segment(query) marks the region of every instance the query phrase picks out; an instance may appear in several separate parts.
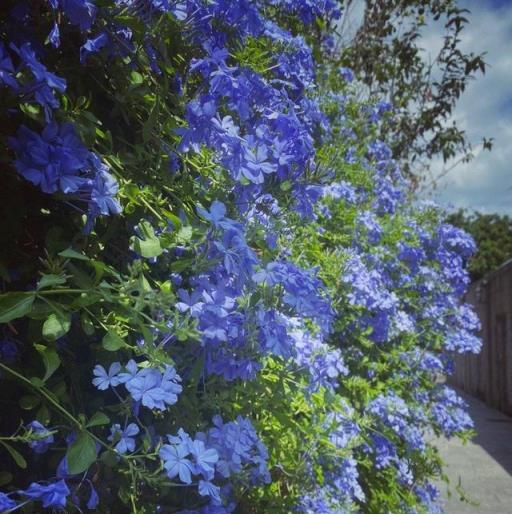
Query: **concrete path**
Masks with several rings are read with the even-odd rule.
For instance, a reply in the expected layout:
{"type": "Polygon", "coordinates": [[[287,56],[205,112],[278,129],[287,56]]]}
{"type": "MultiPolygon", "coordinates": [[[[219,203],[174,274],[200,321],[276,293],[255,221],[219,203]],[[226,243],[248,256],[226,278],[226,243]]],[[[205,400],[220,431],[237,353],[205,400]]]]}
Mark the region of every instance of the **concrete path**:
{"type": "Polygon", "coordinates": [[[512,514],[512,418],[506,416],[495,410],[488,407],[483,403],[467,395],[462,395],[470,406],[469,412],[474,421],[478,435],[469,443],[465,445],[457,441],[438,440],[438,447],[447,466],[446,472],[450,479],[450,488],[452,495],[448,497],[447,488],[444,483],[439,486],[446,500],[445,507],[446,514],[512,514]],[[473,501],[473,505],[461,501],[456,489],[459,482],[468,498],[473,501]]]}

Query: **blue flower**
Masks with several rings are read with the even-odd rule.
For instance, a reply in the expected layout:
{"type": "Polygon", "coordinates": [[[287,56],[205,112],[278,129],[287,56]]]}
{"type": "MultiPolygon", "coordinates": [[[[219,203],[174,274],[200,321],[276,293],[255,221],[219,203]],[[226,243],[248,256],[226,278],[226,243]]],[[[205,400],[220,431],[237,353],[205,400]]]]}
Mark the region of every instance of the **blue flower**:
{"type": "Polygon", "coordinates": [[[217,486],[211,482],[203,480],[199,480],[198,491],[201,496],[209,496],[214,503],[221,503],[220,491],[220,487],[217,486]]]}
{"type": "Polygon", "coordinates": [[[135,375],[130,378],[125,382],[125,386],[134,400],[139,401],[145,406],[152,409],[165,410],[167,405],[174,405],[177,401],[177,396],[182,390],[180,383],[181,379],[172,366],[167,365],[163,374],[157,369],[147,368],[137,371],[135,375]]]}
{"type": "Polygon", "coordinates": [[[149,408],[156,408],[161,410],[165,410],[164,399],[166,395],[164,390],[160,387],[162,375],[158,370],[149,368],[138,371],[135,377],[127,382],[126,382],[125,386],[135,401],[141,401],[143,405],[149,408]]]}
{"type": "Polygon", "coordinates": [[[0,339],[0,361],[7,363],[13,363],[18,359],[19,353],[18,347],[15,342],[8,338],[0,339]]]}
{"type": "Polygon", "coordinates": [[[82,64],[86,62],[87,58],[90,54],[96,53],[109,44],[109,35],[104,31],[94,38],[88,40],[81,46],[80,51],[80,61],[82,64]]]}
{"type": "Polygon", "coordinates": [[[216,469],[222,477],[228,478],[234,473],[239,473],[244,469],[249,470],[252,480],[256,483],[267,483],[271,480],[267,467],[268,451],[260,440],[249,419],[238,416],[236,421],[224,423],[221,417],[217,415],[213,419],[214,427],[208,431],[206,441],[207,445],[216,449],[219,456],[219,460],[216,465],[216,469]]]}
{"type": "Polygon", "coordinates": [[[119,373],[118,377],[119,379],[119,383],[125,384],[125,383],[129,381],[135,377],[138,371],[138,367],[136,363],[133,359],[130,359],[126,365],[125,364],[125,369],[126,371],[119,373]]]}
{"type": "Polygon", "coordinates": [[[4,512],[10,509],[12,509],[16,507],[16,502],[10,498],[7,494],[0,492],[0,512],[4,512]]]}
{"type": "Polygon", "coordinates": [[[11,59],[3,43],[0,42],[0,85],[4,84],[10,87],[15,90],[17,90],[19,85],[15,78],[15,70],[11,59]]]}
{"type": "Polygon", "coordinates": [[[206,448],[204,442],[200,440],[194,440],[190,446],[190,452],[194,458],[197,472],[202,474],[205,479],[209,479],[213,478],[214,472],[214,465],[219,461],[219,456],[216,450],[212,448],[206,448]]]}
{"type": "Polygon", "coordinates": [[[182,392],[182,386],[178,383],[181,382],[181,377],[177,373],[174,367],[166,365],[164,372],[161,379],[161,387],[166,394],[165,401],[167,404],[172,405],[177,402],[177,395],[182,392]]]}
{"type": "Polygon", "coordinates": [[[183,313],[189,311],[191,316],[198,316],[201,312],[205,303],[198,300],[202,297],[200,292],[194,292],[191,294],[187,291],[183,289],[178,289],[178,295],[181,301],[177,302],[175,306],[178,311],[183,313]]]}
{"type": "Polygon", "coordinates": [[[99,503],[99,497],[96,490],[93,485],[89,480],[90,490],[90,495],[86,505],[89,510],[95,510],[97,507],[99,503]]]}
{"type": "Polygon", "coordinates": [[[118,201],[115,197],[118,192],[119,188],[118,182],[111,174],[106,171],[106,166],[100,162],[95,154],[91,154],[97,170],[91,192],[91,199],[90,203],[93,205],[93,209],[104,215],[116,214],[120,214],[121,210],[121,207],[118,201]]]}
{"type": "Polygon", "coordinates": [[[62,9],[65,13],[71,23],[79,26],[81,31],[84,31],[89,29],[94,21],[97,11],[97,7],[89,0],[59,0],[62,9]]]}
{"type": "Polygon", "coordinates": [[[37,81],[45,84],[50,88],[62,93],[66,88],[66,81],[48,70],[38,59],[35,52],[31,47],[30,43],[25,43],[19,48],[12,44],[11,47],[19,56],[24,65],[28,67],[37,81]]]}
{"type": "Polygon", "coordinates": [[[51,43],[54,48],[58,48],[60,45],[60,31],[59,26],[57,22],[55,22],[51,31],[48,37],[49,42],[51,43]]]}
{"type": "Polygon", "coordinates": [[[104,367],[100,365],[96,365],[92,373],[97,377],[91,382],[100,390],[105,390],[111,387],[115,387],[121,383],[120,379],[118,375],[121,369],[121,366],[119,362],[115,362],[110,365],[108,374],[104,367]]]}
{"type": "Polygon", "coordinates": [[[368,241],[371,245],[375,245],[379,243],[382,233],[382,229],[376,217],[372,212],[368,211],[364,211],[359,213],[356,220],[358,233],[366,237],[368,241]]]}
{"type": "Polygon", "coordinates": [[[348,82],[352,82],[354,79],[354,74],[352,70],[350,68],[346,67],[340,67],[339,72],[340,74],[343,78],[345,80],[348,82]]]}
{"type": "Polygon", "coordinates": [[[54,442],[54,438],[52,433],[38,421],[36,419],[27,425],[27,429],[29,429],[38,439],[29,441],[29,446],[33,449],[35,453],[42,454],[46,452],[50,444],[54,442]]]}
{"type": "Polygon", "coordinates": [[[221,226],[221,221],[225,219],[226,211],[226,206],[221,202],[217,200],[212,202],[209,211],[197,205],[197,210],[200,215],[205,219],[211,223],[215,228],[221,226]]]}
{"type": "Polygon", "coordinates": [[[426,512],[430,514],[444,514],[444,510],[442,506],[437,503],[439,499],[440,494],[438,488],[432,484],[425,482],[423,486],[417,485],[414,486],[413,490],[416,495],[426,508],[426,512]]]}
{"type": "Polygon", "coordinates": [[[194,469],[193,463],[187,458],[190,454],[188,444],[184,443],[179,443],[181,444],[173,445],[167,444],[162,446],[159,452],[160,456],[164,462],[164,466],[167,472],[167,476],[171,479],[178,475],[183,483],[189,484],[192,482],[191,473],[194,469]]]}
{"type": "Polygon", "coordinates": [[[466,411],[467,405],[465,401],[451,388],[444,386],[440,386],[433,394],[434,403],[431,408],[431,414],[435,424],[442,432],[445,436],[449,438],[459,433],[472,429],[474,425],[472,420],[466,411]]]}
{"type": "Polygon", "coordinates": [[[241,169],[242,175],[246,177],[250,181],[256,184],[261,184],[264,180],[264,175],[276,172],[276,166],[268,161],[268,151],[266,147],[262,145],[259,145],[254,148],[244,147],[244,161],[241,169]]]}
{"type": "Polygon", "coordinates": [[[17,156],[15,163],[18,172],[35,185],[39,186],[44,193],[53,193],[59,190],[65,193],[76,192],[87,180],[79,173],[88,166],[89,153],[82,143],[71,123],[59,124],[52,122],[46,126],[40,135],[23,126],[19,129],[17,138],[11,138],[10,143],[17,156]]]}
{"type": "Polygon", "coordinates": [[[62,93],[66,90],[66,81],[62,78],[49,71],[38,59],[35,53],[32,49],[29,43],[25,43],[19,48],[12,44],[10,46],[19,56],[22,62],[31,72],[35,79],[35,81],[25,86],[19,91],[29,99],[32,95],[36,102],[40,104],[43,108],[45,112],[45,117],[48,122],[51,118],[52,114],[52,109],[59,108],[59,103],[55,97],[54,91],[62,93]]]}
{"type": "Polygon", "coordinates": [[[31,483],[27,490],[19,491],[19,493],[33,500],[38,500],[42,502],[44,508],[52,507],[61,508],[65,508],[67,500],[67,496],[71,493],[64,479],[57,482],[51,483],[47,485],[42,485],[38,483],[31,483]]]}
{"type": "Polygon", "coordinates": [[[111,428],[111,434],[108,438],[109,441],[117,441],[115,448],[119,453],[123,454],[127,452],[133,452],[135,449],[135,441],[134,436],[139,433],[139,427],[134,423],[130,423],[125,429],[121,429],[121,426],[118,424],[114,424],[111,428]]]}

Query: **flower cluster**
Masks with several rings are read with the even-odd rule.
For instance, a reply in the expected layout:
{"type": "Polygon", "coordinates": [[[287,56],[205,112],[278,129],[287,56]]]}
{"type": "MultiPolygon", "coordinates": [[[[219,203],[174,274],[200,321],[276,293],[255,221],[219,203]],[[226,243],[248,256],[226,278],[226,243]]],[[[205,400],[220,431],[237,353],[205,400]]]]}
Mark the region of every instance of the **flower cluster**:
{"type": "Polygon", "coordinates": [[[173,405],[177,402],[178,394],[182,392],[181,379],[173,366],[166,365],[164,372],[154,368],[144,368],[138,369],[137,365],[134,360],[130,360],[125,367],[125,371],[121,373],[122,367],[119,362],[115,362],[110,365],[108,373],[102,365],[96,365],[93,371],[95,376],[93,383],[98,389],[103,390],[123,384],[133,400],[150,409],[165,410],[169,405],[173,405]]]}
{"type": "Polygon", "coordinates": [[[16,154],[15,166],[20,174],[46,193],[54,193],[59,191],[68,195],[72,194],[77,200],[86,202],[89,216],[93,219],[99,215],[119,214],[122,210],[116,198],[118,187],[117,182],[97,155],[85,149],[71,122],[60,125],[55,122],[50,122],[44,128],[40,135],[24,126],[20,127],[16,138],[12,138],[10,142],[12,148],[16,154]]]}
{"type": "Polygon", "coordinates": [[[7,210],[13,206],[12,249],[0,264],[1,375],[3,399],[20,422],[7,421],[1,442],[10,463],[0,501],[0,511],[42,509],[111,512],[179,512],[183,514],[228,514],[234,512],[440,512],[431,480],[440,476],[426,433],[432,430],[450,437],[467,434],[472,427],[463,402],[449,387],[437,385],[437,375],[453,370],[451,354],[479,351],[479,323],[470,306],[459,304],[469,282],[465,267],[475,245],[465,233],[444,223],[437,207],[409,201],[408,187],[387,141],[374,138],[384,119],[393,116],[393,107],[384,101],[362,101],[355,74],[331,61],[329,40],[342,14],[337,1],[289,0],[51,0],[42,3],[8,0],[0,24],[0,106],[8,119],[1,159],[12,164],[5,174],[7,210]],[[25,458],[35,464],[26,477],[25,458]]]}

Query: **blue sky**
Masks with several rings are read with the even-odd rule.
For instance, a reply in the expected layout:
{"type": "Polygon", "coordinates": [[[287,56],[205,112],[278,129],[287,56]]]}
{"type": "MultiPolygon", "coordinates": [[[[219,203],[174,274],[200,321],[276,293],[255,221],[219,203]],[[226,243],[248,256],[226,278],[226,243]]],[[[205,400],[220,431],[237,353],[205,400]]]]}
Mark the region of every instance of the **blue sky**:
{"type": "MultiPolygon", "coordinates": [[[[461,5],[471,10],[470,23],[463,36],[461,44],[464,50],[476,52],[487,51],[486,61],[489,65],[486,74],[470,84],[454,111],[454,117],[467,133],[471,141],[478,143],[483,136],[495,138],[492,152],[477,152],[476,156],[470,163],[456,165],[440,183],[436,190],[427,192],[429,197],[446,206],[463,207],[484,212],[495,212],[512,215],[512,0],[462,0],[461,5]]],[[[429,27],[425,35],[425,50],[434,53],[438,43],[439,32],[437,27],[429,27]]],[[[440,172],[443,168],[443,162],[437,161],[433,163],[433,172],[440,172]]]]}

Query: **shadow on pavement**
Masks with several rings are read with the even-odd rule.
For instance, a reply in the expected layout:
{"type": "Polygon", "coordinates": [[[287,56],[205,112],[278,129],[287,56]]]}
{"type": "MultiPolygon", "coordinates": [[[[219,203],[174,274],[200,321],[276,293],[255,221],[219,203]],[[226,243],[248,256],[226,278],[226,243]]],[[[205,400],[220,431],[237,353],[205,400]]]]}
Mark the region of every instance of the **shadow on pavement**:
{"type": "Polygon", "coordinates": [[[469,413],[475,424],[475,429],[478,435],[471,441],[475,444],[481,447],[512,476],[512,418],[487,406],[481,401],[463,393],[459,392],[469,405],[469,413]]]}

